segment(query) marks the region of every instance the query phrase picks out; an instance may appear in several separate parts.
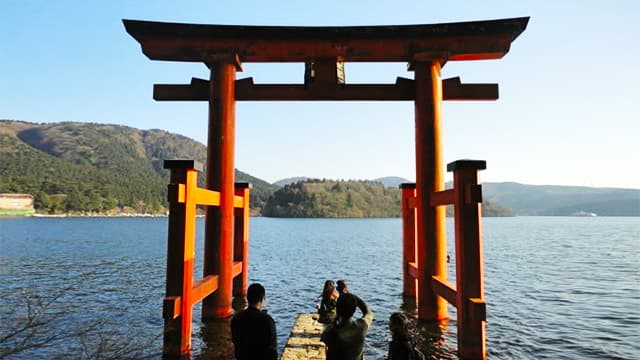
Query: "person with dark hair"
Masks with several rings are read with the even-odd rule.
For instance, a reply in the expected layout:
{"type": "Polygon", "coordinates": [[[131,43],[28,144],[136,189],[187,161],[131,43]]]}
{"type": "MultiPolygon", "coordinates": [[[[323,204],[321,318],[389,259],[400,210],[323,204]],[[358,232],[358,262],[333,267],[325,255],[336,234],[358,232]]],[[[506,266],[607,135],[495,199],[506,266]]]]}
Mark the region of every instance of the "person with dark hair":
{"type": "Polygon", "coordinates": [[[265,288],[261,285],[257,283],[253,283],[248,287],[247,294],[248,307],[236,313],[232,319],[230,324],[235,356],[237,360],[277,360],[277,340],[275,323],[272,317],[266,313],[266,310],[262,310],[265,299],[265,288]]]}
{"type": "Polygon", "coordinates": [[[387,360],[417,360],[424,359],[424,356],[417,350],[414,347],[410,340],[408,326],[408,319],[402,312],[393,312],[389,319],[389,327],[392,337],[388,350],[388,356],[387,360]]]}
{"type": "Polygon", "coordinates": [[[326,347],[326,360],[363,360],[364,340],[373,319],[373,313],[368,307],[365,302],[358,297],[350,293],[344,293],[338,299],[336,308],[337,310],[337,317],[336,321],[326,327],[321,336],[321,341],[325,343],[326,347]],[[363,316],[353,321],[352,317],[355,312],[356,308],[360,309],[363,316]]]}
{"type": "Polygon", "coordinates": [[[349,292],[346,281],[347,280],[341,279],[336,282],[337,286],[337,290],[340,296],[341,295],[349,292]]]}
{"type": "Polygon", "coordinates": [[[334,280],[327,280],[324,285],[323,291],[321,295],[321,302],[318,308],[319,317],[318,322],[325,324],[328,324],[334,321],[336,317],[336,304],[338,297],[338,293],[335,288],[334,280]]]}

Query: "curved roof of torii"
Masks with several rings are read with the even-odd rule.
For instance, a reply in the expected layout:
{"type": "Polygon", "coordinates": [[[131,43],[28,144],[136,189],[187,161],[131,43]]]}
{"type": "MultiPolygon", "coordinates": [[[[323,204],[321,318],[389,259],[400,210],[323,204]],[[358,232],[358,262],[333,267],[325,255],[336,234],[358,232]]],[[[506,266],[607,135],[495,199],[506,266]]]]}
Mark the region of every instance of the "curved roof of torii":
{"type": "Polygon", "coordinates": [[[208,62],[230,55],[237,55],[242,62],[307,62],[315,59],[330,58],[347,62],[404,62],[438,60],[447,61],[489,59],[501,58],[508,52],[510,45],[526,28],[529,17],[505,19],[420,25],[324,27],[212,25],[123,20],[127,32],[141,44],[143,53],[153,60],[208,62]]]}

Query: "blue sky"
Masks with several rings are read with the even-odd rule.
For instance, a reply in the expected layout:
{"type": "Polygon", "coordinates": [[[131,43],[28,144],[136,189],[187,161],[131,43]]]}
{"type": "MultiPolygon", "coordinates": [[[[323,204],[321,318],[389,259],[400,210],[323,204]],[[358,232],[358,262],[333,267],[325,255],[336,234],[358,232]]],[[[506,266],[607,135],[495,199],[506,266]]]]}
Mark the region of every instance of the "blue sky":
{"type": "MultiPolygon", "coordinates": [[[[150,61],[141,53],[138,43],[125,32],[121,19],[241,25],[302,25],[313,26],[421,24],[531,16],[527,30],[514,42],[509,53],[501,60],[445,64],[443,78],[461,76],[463,82],[494,82],[500,84],[500,99],[495,102],[446,102],[444,106],[444,162],[467,158],[487,160],[488,168],[480,174],[483,181],[516,181],[521,183],[640,188],[640,127],[637,107],[640,72],[638,68],[640,2],[634,1],[395,1],[169,1],[58,1],[4,0],[0,3],[0,118],[40,122],[76,121],[119,124],[144,129],[157,128],[179,133],[206,144],[207,104],[195,102],[155,102],[152,98],[153,83],[187,83],[191,77],[207,77],[208,70],[201,64],[150,61]]],[[[269,181],[295,176],[349,179],[371,179],[387,175],[415,179],[413,106],[411,102],[237,102],[236,168],[269,181]]],[[[346,64],[347,83],[392,83],[397,76],[413,77],[404,64],[346,64]]],[[[302,82],[303,64],[247,64],[237,78],[253,76],[256,82],[271,83],[302,82]]]]}

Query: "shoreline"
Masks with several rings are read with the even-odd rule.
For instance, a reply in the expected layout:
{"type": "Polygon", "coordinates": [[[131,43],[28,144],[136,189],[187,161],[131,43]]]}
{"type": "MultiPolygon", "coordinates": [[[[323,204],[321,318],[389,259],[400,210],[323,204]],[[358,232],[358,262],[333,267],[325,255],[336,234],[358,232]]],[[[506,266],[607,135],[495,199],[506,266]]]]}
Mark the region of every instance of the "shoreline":
{"type": "Polygon", "coordinates": [[[34,213],[28,217],[51,218],[56,218],[79,217],[93,217],[97,218],[102,217],[143,217],[147,218],[164,217],[168,217],[168,214],[157,214],[135,213],[129,213],[107,214],[50,214],[34,213]]]}
{"type": "MultiPolygon", "coordinates": [[[[149,213],[116,213],[112,214],[96,213],[76,214],[72,213],[54,214],[31,213],[29,214],[0,214],[0,219],[5,218],[27,218],[31,217],[40,218],[168,218],[168,213],[151,214],[149,213]]],[[[484,219],[489,218],[532,217],[560,217],[583,218],[619,217],[639,217],[634,215],[605,215],[591,216],[569,215],[514,215],[512,216],[483,216],[484,219]]],[[[387,217],[379,218],[380,217],[343,218],[301,217],[266,217],[267,218],[290,219],[382,219],[387,217]]],[[[196,218],[204,218],[206,214],[197,214],[196,218]]],[[[260,215],[251,215],[250,218],[265,217],[260,215]]],[[[388,217],[389,218],[401,218],[399,217],[388,217]]]]}

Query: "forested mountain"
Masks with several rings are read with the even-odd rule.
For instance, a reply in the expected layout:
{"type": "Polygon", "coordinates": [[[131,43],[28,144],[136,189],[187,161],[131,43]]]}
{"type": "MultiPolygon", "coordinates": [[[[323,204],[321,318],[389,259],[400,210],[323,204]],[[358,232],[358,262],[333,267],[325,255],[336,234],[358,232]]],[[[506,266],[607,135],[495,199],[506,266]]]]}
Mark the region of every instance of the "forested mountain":
{"type": "MultiPolygon", "coordinates": [[[[140,130],[124,126],[66,122],[61,123],[39,124],[17,121],[0,120],[0,192],[34,194],[36,209],[42,212],[111,212],[130,211],[152,213],[164,210],[169,172],[161,167],[164,159],[193,159],[204,164],[206,159],[206,146],[183,136],[160,130],[140,130]]],[[[276,187],[261,180],[236,170],[236,181],[250,182],[252,186],[251,208],[260,209],[276,187]]],[[[199,178],[202,186],[204,181],[204,173],[199,178]]]]}
{"type": "MultiPolygon", "coordinates": [[[[385,177],[377,178],[370,181],[382,183],[386,187],[393,187],[397,188],[401,184],[411,182],[403,177],[387,176],[389,177],[385,177]]],[[[300,181],[305,181],[311,178],[301,176],[299,177],[294,177],[282,179],[275,182],[272,184],[282,188],[283,186],[296,183],[300,181]]]]}
{"type": "MultiPolygon", "coordinates": [[[[140,130],[124,126],[70,122],[41,124],[18,121],[0,120],[0,193],[26,193],[34,195],[36,209],[40,212],[60,213],[71,212],[90,212],[107,213],[130,212],[153,213],[164,211],[169,172],[161,167],[164,159],[193,159],[205,164],[206,146],[183,136],[160,130],[140,130]]],[[[366,181],[311,180],[306,178],[293,178],[280,181],[285,187],[274,185],[236,170],[236,180],[252,183],[251,205],[253,213],[270,216],[313,217],[383,217],[400,215],[400,192],[395,183],[406,180],[392,177],[366,181]]],[[[514,183],[483,183],[483,216],[533,215],[570,215],[582,212],[591,212],[605,216],[640,216],[640,190],[562,186],[539,186],[514,183]]],[[[203,173],[199,178],[202,187],[205,177],[203,173]]]]}
{"type": "Polygon", "coordinates": [[[287,185],[277,190],[267,203],[263,211],[263,216],[282,217],[320,217],[324,218],[365,217],[396,217],[400,215],[400,190],[396,188],[386,188],[383,184],[370,181],[344,181],[309,179],[287,185]]]}
{"type": "MultiPolygon", "coordinates": [[[[401,190],[397,187],[388,187],[377,181],[345,181],[309,179],[286,185],[277,190],[267,202],[263,210],[263,215],[271,217],[305,217],[340,218],[351,217],[355,218],[366,217],[399,217],[401,213],[401,190]]],[[[497,204],[490,202],[484,202],[482,210],[483,216],[513,216],[509,210],[497,204]]],[[[447,216],[453,216],[453,210],[451,206],[447,210],[447,216]]]]}

